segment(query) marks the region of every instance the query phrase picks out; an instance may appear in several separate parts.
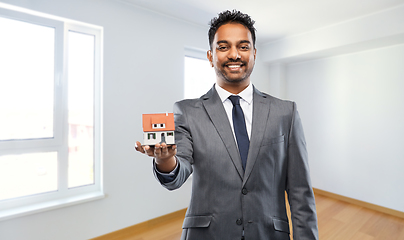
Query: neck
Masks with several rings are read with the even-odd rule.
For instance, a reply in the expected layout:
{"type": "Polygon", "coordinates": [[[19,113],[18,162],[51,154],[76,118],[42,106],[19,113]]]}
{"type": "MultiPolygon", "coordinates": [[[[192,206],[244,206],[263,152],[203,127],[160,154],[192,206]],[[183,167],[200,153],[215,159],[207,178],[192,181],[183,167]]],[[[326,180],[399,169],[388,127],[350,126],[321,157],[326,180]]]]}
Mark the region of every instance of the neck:
{"type": "Polygon", "coordinates": [[[248,81],[236,82],[238,83],[230,82],[231,83],[221,81],[217,81],[217,83],[220,87],[233,94],[238,94],[248,87],[250,83],[249,79],[248,81]]]}

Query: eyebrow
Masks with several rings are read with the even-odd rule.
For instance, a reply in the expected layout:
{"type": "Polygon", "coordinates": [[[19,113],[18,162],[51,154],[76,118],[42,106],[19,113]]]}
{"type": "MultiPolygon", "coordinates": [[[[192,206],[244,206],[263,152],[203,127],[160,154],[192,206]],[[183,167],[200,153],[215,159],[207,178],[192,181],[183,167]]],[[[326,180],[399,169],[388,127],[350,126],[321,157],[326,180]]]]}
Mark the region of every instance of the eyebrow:
{"type": "MultiPolygon", "coordinates": [[[[222,43],[227,44],[228,44],[228,41],[226,40],[219,40],[221,41],[217,41],[216,45],[217,43],[217,45],[222,43]]],[[[238,44],[246,43],[250,44],[252,43],[248,40],[241,40],[238,44]]]]}
{"type": "Polygon", "coordinates": [[[217,45],[223,43],[227,44],[229,42],[225,40],[219,40],[221,41],[217,41],[216,45],[217,43],[217,45]]]}
{"type": "Polygon", "coordinates": [[[251,44],[251,42],[247,40],[243,40],[239,42],[242,43],[246,43],[251,44]]]}

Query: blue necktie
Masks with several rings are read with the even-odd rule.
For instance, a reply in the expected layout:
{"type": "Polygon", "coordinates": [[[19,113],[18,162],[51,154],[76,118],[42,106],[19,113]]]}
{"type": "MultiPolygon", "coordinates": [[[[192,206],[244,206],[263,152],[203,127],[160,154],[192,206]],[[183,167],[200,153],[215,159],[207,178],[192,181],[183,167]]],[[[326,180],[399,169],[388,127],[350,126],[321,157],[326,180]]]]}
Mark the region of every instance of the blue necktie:
{"type": "Polygon", "coordinates": [[[240,97],[236,95],[233,95],[229,97],[233,105],[232,115],[233,121],[234,132],[235,132],[237,142],[242,162],[243,169],[245,169],[249,148],[249,139],[246,127],[244,115],[242,109],[240,105],[240,97]]]}

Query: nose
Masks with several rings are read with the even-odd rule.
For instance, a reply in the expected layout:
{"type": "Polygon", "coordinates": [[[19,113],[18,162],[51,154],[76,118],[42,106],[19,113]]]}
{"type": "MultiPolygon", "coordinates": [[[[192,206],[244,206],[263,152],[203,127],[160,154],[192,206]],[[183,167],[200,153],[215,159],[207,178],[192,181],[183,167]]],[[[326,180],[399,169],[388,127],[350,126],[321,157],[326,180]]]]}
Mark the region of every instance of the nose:
{"type": "Polygon", "coordinates": [[[229,59],[236,60],[240,58],[241,57],[237,48],[235,47],[231,47],[231,49],[229,51],[228,57],[229,59]]]}

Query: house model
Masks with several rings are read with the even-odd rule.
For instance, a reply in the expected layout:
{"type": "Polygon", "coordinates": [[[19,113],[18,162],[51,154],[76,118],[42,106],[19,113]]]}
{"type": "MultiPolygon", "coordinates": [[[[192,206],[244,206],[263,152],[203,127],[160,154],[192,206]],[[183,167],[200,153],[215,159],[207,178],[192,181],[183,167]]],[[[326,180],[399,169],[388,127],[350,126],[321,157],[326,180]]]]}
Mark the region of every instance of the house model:
{"type": "Polygon", "coordinates": [[[154,146],[155,144],[164,142],[167,144],[175,144],[174,132],[175,128],[174,119],[174,113],[164,113],[162,114],[142,114],[143,119],[144,145],[154,146]]]}

